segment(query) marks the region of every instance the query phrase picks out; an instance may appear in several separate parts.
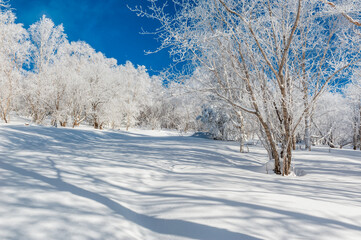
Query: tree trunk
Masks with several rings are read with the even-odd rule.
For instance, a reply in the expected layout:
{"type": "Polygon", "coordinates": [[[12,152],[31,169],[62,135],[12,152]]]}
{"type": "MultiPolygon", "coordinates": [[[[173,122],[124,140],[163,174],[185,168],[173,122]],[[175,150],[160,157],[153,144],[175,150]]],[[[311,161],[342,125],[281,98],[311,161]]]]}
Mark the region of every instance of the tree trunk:
{"type": "Polygon", "coordinates": [[[241,112],[237,112],[240,118],[241,123],[240,126],[240,152],[242,153],[244,152],[245,136],[246,138],[245,134],[244,119],[242,112],[241,114],[241,112]]]}
{"type": "Polygon", "coordinates": [[[8,123],[7,116],[6,117],[6,112],[4,111],[2,115],[3,115],[2,119],[3,119],[5,123],[8,123]]]}
{"type": "Polygon", "coordinates": [[[291,166],[292,159],[293,139],[289,139],[292,141],[290,141],[288,146],[287,149],[287,162],[286,171],[286,175],[290,174],[291,166]]]}
{"type": "Polygon", "coordinates": [[[241,132],[240,141],[240,153],[243,153],[244,151],[244,137],[241,135],[243,135],[241,132]]]}
{"type": "Polygon", "coordinates": [[[52,119],[51,124],[53,127],[57,127],[57,120],[56,119],[52,119]]]}
{"type": "Polygon", "coordinates": [[[357,130],[358,132],[357,125],[357,118],[354,118],[353,125],[353,150],[357,150],[358,142],[358,134],[357,130]]]}
{"type": "Polygon", "coordinates": [[[94,127],[95,129],[99,129],[99,124],[95,119],[94,123],[94,127]]]}
{"type": "Polygon", "coordinates": [[[275,164],[274,171],[275,173],[279,175],[281,174],[280,161],[279,155],[278,153],[276,144],[273,139],[269,126],[264,122],[262,117],[259,115],[257,115],[258,118],[265,131],[267,138],[268,139],[266,139],[271,149],[271,153],[274,160],[274,166],[275,164]]]}
{"type": "Polygon", "coordinates": [[[311,145],[310,128],[310,117],[308,111],[305,115],[305,139],[304,137],[305,145],[305,150],[307,150],[311,151],[311,145]]]}
{"type": "Polygon", "coordinates": [[[282,175],[288,175],[289,173],[290,166],[292,157],[292,141],[293,135],[291,132],[291,118],[289,114],[289,110],[287,106],[287,98],[286,100],[287,95],[286,93],[285,84],[283,84],[280,88],[282,96],[282,102],[281,106],[282,106],[283,121],[284,131],[283,140],[284,146],[286,149],[282,148],[287,151],[286,152],[285,156],[283,158],[283,170],[282,175]]]}

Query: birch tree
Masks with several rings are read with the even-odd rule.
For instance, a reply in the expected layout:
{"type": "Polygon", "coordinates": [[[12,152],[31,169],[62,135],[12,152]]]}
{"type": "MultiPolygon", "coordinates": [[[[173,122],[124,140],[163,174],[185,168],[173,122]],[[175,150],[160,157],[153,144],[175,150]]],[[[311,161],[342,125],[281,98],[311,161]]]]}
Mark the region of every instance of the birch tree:
{"type": "Polygon", "coordinates": [[[359,13],[355,11],[361,3],[353,1],[339,1],[336,8],[324,1],[314,0],[268,1],[270,0],[246,1],[224,0],[205,0],[199,1],[173,0],[175,14],[166,14],[167,6],[158,4],[156,0],[149,0],[148,9],[140,7],[134,9],[139,15],[159,20],[162,26],[154,31],[162,41],[160,49],[168,48],[176,62],[187,61],[193,66],[200,66],[209,71],[210,77],[203,80],[203,90],[207,90],[219,99],[242,112],[255,116],[265,139],[267,148],[275,164],[274,173],[288,175],[290,172],[295,133],[300,123],[309,112],[313,105],[331,83],[333,84],[351,69],[354,64],[360,61],[360,37],[355,25],[349,19],[360,20],[359,13]]]}

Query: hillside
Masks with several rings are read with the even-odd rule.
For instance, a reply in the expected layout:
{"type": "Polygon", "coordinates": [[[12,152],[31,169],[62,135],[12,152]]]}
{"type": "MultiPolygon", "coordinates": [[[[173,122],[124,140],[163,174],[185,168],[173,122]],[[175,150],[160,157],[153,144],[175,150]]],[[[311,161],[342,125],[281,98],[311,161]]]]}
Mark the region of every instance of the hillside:
{"type": "Polygon", "coordinates": [[[237,143],[217,141],[189,136],[180,136],[175,132],[134,130],[128,132],[120,131],[56,128],[16,124],[0,126],[0,239],[137,239],[142,240],[183,239],[222,240],[245,239],[361,239],[361,151],[314,148],[313,152],[295,151],[295,166],[304,172],[304,176],[284,177],[259,171],[268,159],[265,151],[259,146],[251,146],[249,153],[239,154],[237,143]]]}

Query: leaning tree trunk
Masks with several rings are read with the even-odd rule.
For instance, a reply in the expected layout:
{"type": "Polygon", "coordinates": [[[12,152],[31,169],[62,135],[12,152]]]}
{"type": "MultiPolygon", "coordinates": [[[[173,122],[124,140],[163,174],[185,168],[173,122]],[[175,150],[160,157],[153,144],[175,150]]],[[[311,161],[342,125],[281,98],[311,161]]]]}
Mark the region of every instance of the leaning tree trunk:
{"type": "Polygon", "coordinates": [[[272,134],[269,127],[263,119],[261,115],[257,113],[256,114],[266,134],[266,139],[271,149],[271,153],[274,160],[274,172],[279,175],[281,174],[280,161],[279,153],[278,153],[276,144],[272,136],[272,134]]]}

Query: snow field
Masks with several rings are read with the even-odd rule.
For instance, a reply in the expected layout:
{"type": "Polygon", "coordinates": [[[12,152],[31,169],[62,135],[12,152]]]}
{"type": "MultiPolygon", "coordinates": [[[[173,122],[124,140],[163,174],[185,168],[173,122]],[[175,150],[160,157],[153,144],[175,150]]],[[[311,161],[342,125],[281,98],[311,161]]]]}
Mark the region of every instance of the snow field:
{"type": "Polygon", "coordinates": [[[0,126],[0,239],[177,239],[231,240],[241,239],[361,239],[361,155],[359,151],[316,148],[312,152],[295,151],[295,165],[307,174],[301,177],[282,177],[258,171],[268,161],[266,153],[260,146],[250,146],[250,153],[238,154],[238,143],[217,141],[189,136],[180,136],[176,132],[139,130],[134,129],[129,132],[43,127],[15,124],[0,126]]]}

